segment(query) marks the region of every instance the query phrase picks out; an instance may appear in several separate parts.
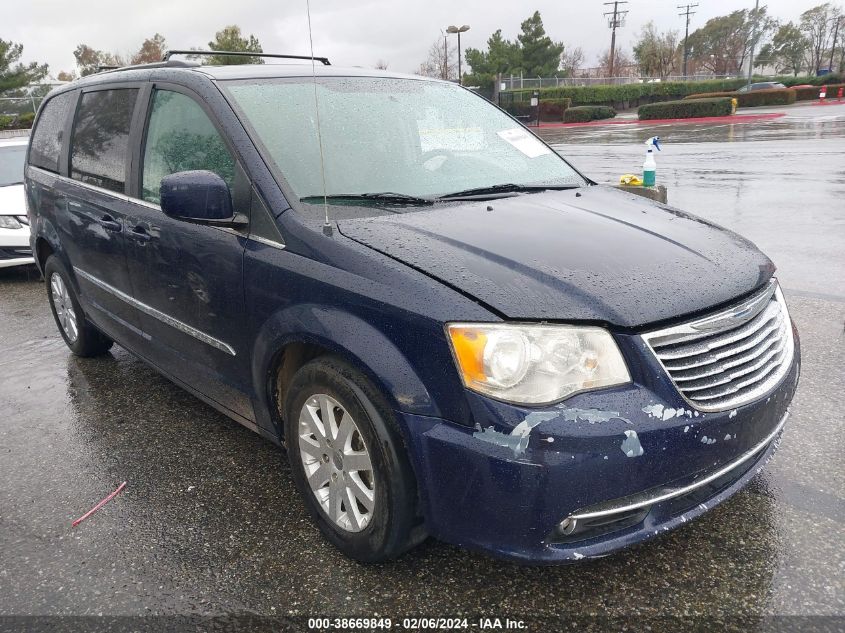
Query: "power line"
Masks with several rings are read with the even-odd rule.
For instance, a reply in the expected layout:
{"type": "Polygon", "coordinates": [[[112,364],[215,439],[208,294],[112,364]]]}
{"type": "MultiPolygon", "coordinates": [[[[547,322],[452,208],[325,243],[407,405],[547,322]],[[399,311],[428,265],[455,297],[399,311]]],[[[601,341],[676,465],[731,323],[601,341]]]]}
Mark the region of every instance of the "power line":
{"type": "Polygon", "coordinates": [[[625,26],[625,18],[628,14],[628,10],[619,11],[619,5],[627,4],[628,0],[615,0],[611,2],[603,2],[605,6],[613,5],[613,11],[604,12],[604,16],[613,16],[608,18],[608,27],[612,29],[611,43],[609,61],[609,77],[613,77],[614,69],[615,44],[616,34],[616,29],[625,26]]]}
{"type": "Polygon", "coordinates": [[[686,18],[686,23],[684,43],[683,74],[685,78],[688,76],[687,67],[689,55],[688,41],[689,33],[690,17],[696,13],[691,9],[698,7],[698,4],[688,4],[686,5],[680,5],[676,8],[685,10],[677,15],[686,18]]]}

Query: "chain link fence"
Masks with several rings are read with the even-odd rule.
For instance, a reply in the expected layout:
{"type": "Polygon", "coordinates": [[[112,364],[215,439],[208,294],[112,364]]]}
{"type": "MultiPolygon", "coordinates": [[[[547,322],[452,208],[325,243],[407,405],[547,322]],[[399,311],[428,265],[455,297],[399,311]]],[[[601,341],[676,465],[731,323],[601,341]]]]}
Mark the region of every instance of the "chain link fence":
{"type": "Polygon", "coordinates": [[[736,78],[736,75],[717,75],[709,74],[683,75],[671,75],[663,78],[657,77],[642,77],[638,75],[611,77],[602,76],[588,77],[528,77],[511,75],[501,79],[500,91],[524,90],[568,86],[617,85],[636,83],[644,83],[686,81],[697,81],[717,79],[729,79],[736,78]]]}
{"type": "Polygon", "coordinates": [[[47,82],[32,85],[9,91],[0,94],[0,130],[19,129],[26,129],[30,128],[41,103],[49,92],[54,88],[68,82],[47,82]]]}
{"type": "Polygon", "coordinates": [[[38,96],[28,96],[26,97],[0,97],[0,131],[6,130],[27,129],[31,127],[37,110],[44,97],[38,96]]]}

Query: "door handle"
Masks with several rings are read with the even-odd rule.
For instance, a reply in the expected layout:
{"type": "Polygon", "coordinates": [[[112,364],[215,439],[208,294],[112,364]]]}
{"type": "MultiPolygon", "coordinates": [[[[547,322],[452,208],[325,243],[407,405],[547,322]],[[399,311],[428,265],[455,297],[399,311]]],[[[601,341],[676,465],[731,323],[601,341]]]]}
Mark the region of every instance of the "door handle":
{"type": "Polygon", "coordinates": [[[152,237],[145,227],[141,225],[137,225],[129,232],[130,236],[142,243],[146,243],[152,239],[152,237]]]}
{"type": "Polygon", "coordinates": [[[117,221],[111,216],[107,214],[100,218],[99,222],[106,230],[114,232],[119,232],[122,230],[122,226],[120,222],[117,221]]]}

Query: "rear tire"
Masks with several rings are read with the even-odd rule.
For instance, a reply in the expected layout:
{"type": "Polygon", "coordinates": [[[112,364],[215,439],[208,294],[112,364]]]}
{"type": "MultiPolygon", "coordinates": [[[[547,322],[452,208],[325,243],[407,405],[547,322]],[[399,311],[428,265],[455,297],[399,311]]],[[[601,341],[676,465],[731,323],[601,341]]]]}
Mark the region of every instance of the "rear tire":
{"type": "Polygon", "coordinates": [[[380,393],[364,375],[346,363],[333,357],[325,356],[311,361],[297,371],[288,388],[284,411],[286,445],[294,481],[312,517],[326,538],[346,555],[361,562],[374,563],[396,558],[419,540],[411,533],[416,519],[417,494],[416,485],[405,447],[390,410],[380,393]]]}
{"type": "Polygon", "coordinates": [[[44,269],[49,303],[59,331],[66,344],[76,356],[89,357],[105,354],[112,346],[113,342],[87,321],[74,289],[70,282],[70,278],[62,262],[54,254],[47,259],[44,269]]]}

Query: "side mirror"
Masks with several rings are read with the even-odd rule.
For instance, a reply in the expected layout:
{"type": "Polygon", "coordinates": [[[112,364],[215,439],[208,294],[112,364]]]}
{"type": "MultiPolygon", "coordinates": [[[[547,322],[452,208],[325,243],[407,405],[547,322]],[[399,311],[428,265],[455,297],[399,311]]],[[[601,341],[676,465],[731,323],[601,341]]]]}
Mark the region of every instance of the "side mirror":
{"type": "Polygon", "coordinates": [[[162,211],[170,217],[203,224],[222,225],[239,224],[238,218],[234,215],[231,194],[228,186],[220,176],[210,171],[202,170],[176,172],[163,178],[160,187],[160,202],[162,211]]]}

